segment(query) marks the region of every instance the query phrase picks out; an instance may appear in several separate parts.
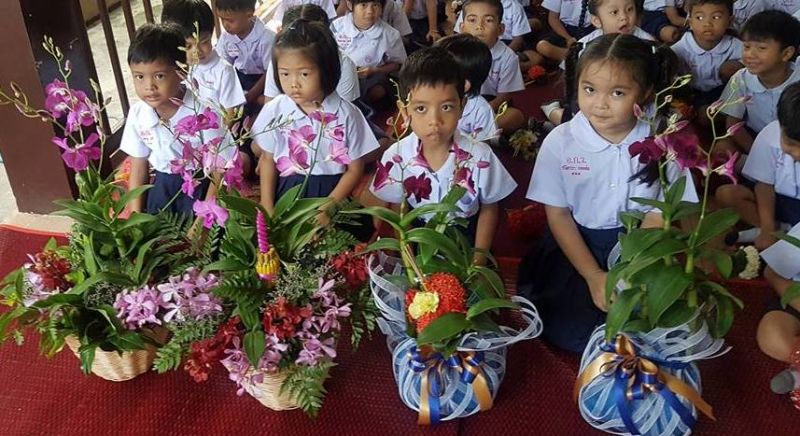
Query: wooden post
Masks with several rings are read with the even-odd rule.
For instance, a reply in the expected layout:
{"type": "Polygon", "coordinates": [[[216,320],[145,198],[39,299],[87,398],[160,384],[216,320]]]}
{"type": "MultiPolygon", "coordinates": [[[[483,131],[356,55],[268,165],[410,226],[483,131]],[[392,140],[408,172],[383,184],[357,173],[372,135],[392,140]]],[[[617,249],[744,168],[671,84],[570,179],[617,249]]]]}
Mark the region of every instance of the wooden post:
{"type": "MultiPolygon", "coordinates": [[[[4,58],[8,61],[0,63],[0,85],[8,90],[8,82],[15,82],[25,91],[34,107],[44,108],[44,85],[59,77],[56,62],[42,48],[43,35],[51,36],[71,63],[72,75],[70,79],[71,86],[85,91],[91,96],[93,92],[89,82],[90,77],[96,79],[96,72],[80,7],[79,0],[8,0],[0,2],[0,28],[4,29],[4,58]]],[[[56,199],[72,197],[76,192],[72,172],[63,165],[59,149],[51,141],[55,133],[53,127],[36,119],[27,119],[17,113],[13,106],[1,106],[0,111],[0,149],[12,189],[16,198],[18,208],[21,212],[48,213],[58,208],[51,202],[56,199]]]]}

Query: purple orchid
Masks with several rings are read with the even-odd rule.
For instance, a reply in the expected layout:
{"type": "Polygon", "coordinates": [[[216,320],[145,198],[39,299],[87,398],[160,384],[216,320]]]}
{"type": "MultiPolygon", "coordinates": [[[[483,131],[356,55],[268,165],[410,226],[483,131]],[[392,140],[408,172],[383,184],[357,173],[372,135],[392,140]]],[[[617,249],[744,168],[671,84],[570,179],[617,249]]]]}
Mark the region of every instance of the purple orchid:
{"type": "Polygon", "coordinates": [[[309,125],[305,125],[296,130],[289,130],[288,138],[289,148],[292,149],[303,148],[307,147],[316,139],[317,135],[313,127],[309,125]]]}
{"type": "Polygon", "coordinates": [[[378,190],[391,183],[390,173],[391,169],[394,165],[394,161],[388,161],[384,164],[380,163],[377,164],[376,172],[374,177],[373,184],[374,189],[378,190]]]}
{"type": "Polygon", "coordinates": [[[410,176],[403,181],[403,186],[405,191],[410,197],[413,196],[416,200],[417,203],[423,200],[429,199],[432,191],[432,187],[431,180],[423,173],[416,177],[410,176]]]}
{"type": "Polygon", "coordinates": [[[203,202],[199,200],[194,202],[193,209],[197,217],[204,219],[204,227],[210,229],[213,225],[215,223],[223,228],[228,218],[228,213],[226,209],[217,204],[216,198],[212,198],[203,202]]]}
{"type": "Polygon", "coordinates": [[[309,118],[318,122],[326,126],[336,121],[338,117],[335,113],[331,113],[325,112],[321,110],[313,111],[309,116],[309,118]]]}
{"type": "Polygon", "coordinates": [[[65,125],[66,131],[70,133],[79,130],[81,126],[86,127],[94,125],[96,121],[96,112],[93,108],[91,102],[81,100],[72,107],[67,116],[66,127],[65,125]]]}
{"type": "Polygon", "coordinates": [[[340,124],[331,129],[327,129],[326,132],[327,136],[333,141],[342,143],[345,139],[345,130],[344,126],[340,124]]]}
{"type": "Polygon", "coordinates": [[[181,175],[183,181],[181,185],[181,190],[187,197],[194,198],[193,196],[195,188],[201,183],[198,180],[194,179],[192,172],[183,172],[181,175]]]}
{"type": "Polygon", "coordinates": [[[169,278],[167,283],[157,285],[162,306],[167,311],[163,316],[164,322],[171,322],[173,319],[178,322],[189,320],[201,320],[222,312],[221,301],[212,294],[212,290],[219,284],[218,278],[212,274],[201,274],[197,268],[189,268],[183,276],[173,276],[169,278]]]}
{"type": "Polygon", "coordinates": [[[706,158],[698,145],[698,141],[695,135],[683,131],[660,137],[666,147],[667,155],[670,160],[675,160],[678,166],[681,170],[697,168],[705,162],[706,158]]]}
{"type": "Polygon", "coordinates": [[[231,161],[226,165],[226,169],[223,175],[223,184],[236,189],[240,191],[244,189],[245,185],[244,184],[243,166],[239,153],[236,153],[231,161]]]}
{"type": "Polygon", "coordinates": [[[69,110],[72,97],[70,90],[67,86],[66,83],[56,79],[45,87],[45,94],[46,92],[45,106],[46,110],[52,114],[56,118],[60,118],[63,114],[69,110]]]}
{"type": "Polygon", "coordinates": [[[219,127],[219,118],[216,112],[210,108],[205,108],[202,113],[187,116],[178,121],[174,129],[177,136],[193,137],[203,130],[218,129],[219,127]]]}
{"type": "Polygon", "coordinates": [[[487,161],[479,160],[481,161],[476,162],[476,167],[479,169],[485,169],[489,167],[490,165],[491,164],[487,161]]]}
{"type": "Polygon", "coordinates": [[[244,394],[245,390],[244,385],[249,382],[255,382],[259,381],[252,378],[248,379],[248,373],[251,368],[251,366],[244,351],[242,350],[239,337],[233,337],[232,342],[233,348],[228,348],[223,351],[228,356],[219,362],[229,371],[229,379],[235,382],[238,388],[237,395],[240,396],[244,394]]]}
{"type": "Polygon", "coordinates": [[[273,373],[279,371],[279,364],[283,357],[285,352],[289,349],[289,345],[280,341],[275,334],[266,335],[266,347],[258,365],[258,368],[268,373],[273,373]]]}
{"type": "Polygon", "coordinates": [[[92,133],[87,139],[85,144],[80,144],[73,148],[68,145],[66,138],[53,137],[52,142],[64,150],[62,154],[62,159],[67,166],[77,172],[83,171],[87,169],[91,161],[100,159],[101,155],[101,149],[95,145],[99,142],[99,137],[96,133],[92,133]]]}
{"type": "Polygon", "coordinates": [[[411,165],[414,166],[418,166],[423,168],[427,170],[431,170],[430,166],[423,154],[422,142],[420,140],[417,150],[416,154],[412,160],[411,165]]]}
{"type": "Polygon", "coordinates": [[[660,160],[665,155],[666,151],[664,147],[653,137],[648,137],[643,140],[635,142],[630,146],[629,151],[632,157],[639,156],[639,162],[646,165],[652,162],[660,160]]]}
{"type": "Polygon", "coordinates": [[[392,161],[395,163],[399,164],[403,162],[403,159],[401,155],[397,154],[396,153],[393,157],[392,155],[392,161]]]}
{"type": "Polygon", "coordinates": [[[161,306],[159,299],[159,294],[157,290],[149,286],[135,290],[126,290],[117,295],[116,301],[113,306],[117,311],[117,315],[125,324],[126,328],[133,330],[140,328],[147,324],[161,325],[161,321],[157,316],[161,306]]]}
{"type": "Polygon", "coordinates": [[[300,352],[298,357],[294,362],[299,365],[316,366],[321,359],[325,357],[336,358],[335,342],[335,338],[329,338],[322,341],[315,338],[307,341],[303,344],[304,348],[300,352]]]}
{"type": "Polygon", "coordinates": [[[457,186],[460,186],[466,189],[468,193],[474,196],[476,194],[474,182],[472,175],[472,170],[466,167],[462,167],[457,169],[454,173],[453,184],[457,186]]]}
{"type": "Polygon", "coordinates": [[[735,152],[730,154],[726,162],[723,164],[715,168],[713,171],[718,174],[727,177],[735,184],[737,183],[737,179],[735,174],[735,170],[736,162],[739,156],[739,152],[735,152]]]}
{"type": "Polygon", "coordinates": [[[329,153],[327,157],[326,155],[326,160],[329,160],[338,163],[342,165],[348,165],[351,163],[351,159],[348,153],[348,149],[342,142],[334,141],[330,141],[329,153]]]}
{"type": "Polygon", "coordinates": [[[472,154],[463,149],[459,147],[457,143],[453,143],[452,148],[455,157],[455,161],[457,166],[472,159],[472,154]]]}

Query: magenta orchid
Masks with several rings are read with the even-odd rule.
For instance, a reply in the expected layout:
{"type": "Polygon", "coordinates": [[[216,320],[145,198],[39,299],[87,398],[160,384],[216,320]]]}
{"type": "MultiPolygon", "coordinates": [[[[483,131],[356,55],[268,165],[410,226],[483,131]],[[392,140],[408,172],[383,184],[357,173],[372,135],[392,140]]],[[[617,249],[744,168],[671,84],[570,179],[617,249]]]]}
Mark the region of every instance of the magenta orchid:
{"type": "Polygon", "coordinates": [[[214,130],[219,128],[219,117],[213,109],[206,107],[202,113],[190,115],[179,120],[175,127],[175,134],[181,136],[192,137],[205,130],[214,130]]]}
{"type": "Polygon", "coordinates": [[[416,202],[419,202],[423,200],[429,199],[432,191],[432,186],[431,181],[424,173],[420,173],[417,177],[410,176],[403,181],[403,186],[405,191],[409,197],[414,197],[416,202]]]}
{"type": "Polygon", "coordinates": [[[395,163],[394,161],[387,161],[385,164],[381,163],[377,164],[376,172],[373,181],[373,188],[378,190],[393,182],[390,176],[391,170],[395,163]]]}
{"type": "Polygon", "coordinates": [[[468,166],[458,168],[454,173],[453,182],[454,186],[460,186],[466,189],[467,193],[473,196],[477,193],[476,192],[474,182],[472,175],[472,171],[468,166]]]}
{"type": "Polygon", "coordinates": [[[309,116],[309,118],[315,121],[320,122],[323,126],[327,126],[334,122],[338,120],[338,116],[334,113],[325,112],[321,110],[313,111],[309,116]]]}
{"type": "Polygon", "coordinates": [[[61,138],[55,137],[51,140],[57,145],[64,150],[62,153],[62,159],[67,166],[77,172],[86,170],[89,166],[92,160],[99,160],[101,156],[101,149],[97,145],[99,141],[99,137],[96,133],[92,133],[87,139],[85,144],[80,144],[75,147],[70,147],[67,142],[67,138],[61,138]]]}
{"type": "Polygon", "coordinates": [[[223,228],[228,218],[228,211],[217,203],[216,198],[212,198],[205,201],[199,200],[194,202],[193,210],[198,218],[203,218],[204,227],[210,229],[215,224],[223,228]]]}

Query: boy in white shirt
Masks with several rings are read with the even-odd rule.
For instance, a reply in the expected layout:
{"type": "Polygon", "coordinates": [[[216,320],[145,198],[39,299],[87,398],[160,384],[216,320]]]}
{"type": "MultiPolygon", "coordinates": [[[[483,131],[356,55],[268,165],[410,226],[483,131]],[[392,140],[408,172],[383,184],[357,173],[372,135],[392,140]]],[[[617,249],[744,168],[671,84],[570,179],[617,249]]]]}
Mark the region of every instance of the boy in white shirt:
{"type": "Polygon", "coordinates": [[[175,213],[191,214],[195,200],[215,196],[215,185],[209,185],[208,180],[195,187],[192,180],[186,181],[178,174],[171,174],[171,162],[182,157],[184,144],[199,148],[222,138],[217,150],[223,159],[230,160],[237,153],[224,126],[204,130],[202,135],[176,136],[176,127],[184,118],[203,111],[203,106],[183,87],[177,63],[187,60],[183,49],[185,39],[179,27],[172,23],[157,25],[147,24],[139,28],[129,47],[128,60],[133,77],[135,92],[141,100],[132,106],[127,117],[119,148],[132,158],[128,190],[133,190],[145,184],[149,179],[149,167],[156,171],[153,186],[147,193],[147,201],[145,205],[141,196],[131,200],[129,207],[134,212],[145,210],[149,213],[157,213],[163,210],[175,213]],[[187,184],[192,184],[191,189],[187,189],[187,184]]]}
{"type": "Polygon", "coordinates": [[[359,78],[361,95],[367,104],[372,105],[380,103],[392,95],[393,89],[388,79],[389,75],[397,71],[406,58],[406,53],[400,33],[382,20],[383,2],[392,0],[347,0],[352,12],[332,22],[331,29],[340,48],[356,65],[359,78]]]}
{"type": "Polygon", "coordinates": [[[740,129],[731,139],[740,152],[748,154],[753,143],[753,137],[771,122],[777,119],[777,103],[784,89],[791,84],[800,81],[800,70],[796,69],[794,63],[800,43],[800,21],[785,12],[776,10],[767,10],[754,15],[742,28],[743,48],[742,61],[746,67],[734,74],[723,92],[721,99],[725,101],[732,101],[748,95],[749,101],[727,106],[721,110],[727,116],[726,123],[728,128],[745,119],[747,129],[740,129]]]}
{"type": "Polygon", "coordinates": [[[760,12],[768,9],[768,0],[735,0],[733,4],[734,12],[733,27],[740,35],[745,24],[751,17],[760,12]]]}
{"type": "MultiPolygon", "coordinates": [[[[685,71],[692,74],[691,87],[695,90],[694,107],[698,113],[704,114],[706,106],[719,99],[726,84],[732,75],[741,68],[742,41],[726,33],[732,18],[732,0],[693,0],[688,6],[690,32],[686,32],[680,40],[671,47],[682,63],[685,71]]],[[[698,122],[706,121],[707,117],[698,117],[698,122]]]]}
{"type": "MultiPolygon", "coordinates": [[[[530,33],[532,29],[523,8],[517,0],[501,0],[503,12],[502,19],[504,30],[500,38],[508,47],[517,52],[523,50],[524,37],[530,33]]],[[[463,10],[459,13],[454,27],[454,31],[458,32],[463,21],[464,14],[463,10]]]]}
{"type": "Polygon", "coordinates": [[[441,39],[436,45],[448,51],[464,73],[466,81],[465,87],[466,99],[458,128],[465,136],[469,136],[477,140],[488,142],[494,139],[497,133],[497,127],[493,110],[484,97],[480,95],[481,88],[489,73],[492,63],[491,52],[485,44],[471,34],[456,34],[441,39]]]}
{"type": "MultiPolygon", "coordinates": [[[[405,202],[413,208],[441,202],[453,186],[461,186],[467,191],[456,203],[459,209],[454,215],[466,219],[470,225],[463,232],[476,249],[490,250],[499,216],[499,201],[511,194],[517,185],[488,145],[462,135],[457,127],[463,109],[465,79],[459,66],[447,51],[437,46],[419,50],[411,55],[400,73],[401,95],[409,96],[403,110],[413,132],[390,147],[383,155],[370,189],[380,199],[393,205],[405,202]]],[[[475,260],[483,264],[486,259],[478,255],[475,260]]]]}
{"type": "Polygon", "coordinates": [[[217,42],[216,49],[219,55],[234,66],[245,93],[247,103],[246,110],[247,115],[256,114],[258,109],[264,104],[263,94],[265,83],[265,74],[269,64],[271,50],[275,36],[258,18],[254,16],[256,0],[215,0],[216,12],[224,29],[217,42]]]}
{"type": "MultiPolygon", "coordinates": [[[[472,34],[489,47],[492,55],[492,66],[488,76],[482,87],[480,92],[489,102],[493,110],[497,113],[501,105],[511,103],[512,94],[524,90],[525,86],[519,66],[519,56],[498,38],[505,31],[502,23],[503,13],[503,8],[500,0],[470,0],[465,3],[462,12],[464,19],[459,32],[472,34]]],[[[526,125],[526,119],[520,110],[509,106],[496,120],[499,127],[506,133],[512,132],[526,125]]]]}

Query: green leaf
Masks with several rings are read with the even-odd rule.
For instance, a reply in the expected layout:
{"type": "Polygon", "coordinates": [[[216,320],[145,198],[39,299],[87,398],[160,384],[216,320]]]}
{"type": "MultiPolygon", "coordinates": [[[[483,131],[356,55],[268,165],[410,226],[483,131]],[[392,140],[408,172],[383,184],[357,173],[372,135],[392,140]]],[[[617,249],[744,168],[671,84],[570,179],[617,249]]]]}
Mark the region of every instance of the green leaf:
{"type": "Polygon", "coordinates": [[[388,208],[374,206],[361,209],[344,211],[340,212],[343,214],[366,214],[378,218],[392,226],[397,232],[401,232],[405,229],[400,225],[401,219],[400,215],[388,208]]]}
{"type": "Polygon", "coordinates": [[[429,244],[437,249],[447,259],[451,261],[455,261],[459,259],[461,254],[455,242],[432,229],[428,228],[416,228],[407,232],[406,237],[407,241],[419,244],[429,244]]]}
{"type": "Polygon", "coordinates": [[[689,308],[686,302],[682,300],[678,300],[663,313],[658,322],[658,327],[671,328],[679,326],[688,322],[695,316],[696,309],[689,308]]]}
{"type": "Polygon", "coordinates": [[[231,257],[227,257],[214,262],[207,265],[203,268],[203,272],[218,271],[225,272],[236,271],[240,271],[245,270],[250,268],[250,266],[242,264],[239,260],[231,257]]]}
{"type": "Polygon", "coordinates": [[[58,247],[56,239],[52,237],[48,239],[48,241],[43,248],[43,251],[55,251],[58,247]]]}
{"type": "Polygon", "coordinates": [[[81,364],[81,369],[84,374],[90,374],[95,356],[97,344],[92,343],[80,346],[79,351],[80,358],[81,364]]]}
{"type": "Polygon", "coordinates": [[[615,301],[609,308],[608,314],[606,320],[606,339],[611,340],[621,329],[628,321],[634,308],[639,302],[643,295],[643,291],[636,289],[630,289],[618,293],[615,301]]]}
{"type": "Polygon", "coordinates": [[[293,187],[288,190],[284,194],[276,203],[273,211],[272,220],[275,222],[280,222],[282,216],[285,211],[290,208],[292,204],[296,201],[299,196],[300,190],[302,187],[302,185],[298,185],[293,187]]]}
{"type": "Polygon", "coordinates": [[[716,282],[708,280],[700,283],[700,286],[705,287],[715,294],[723,295],[730,299],[739,309],[743,309],[744,305],[742,301],[737,297],[730,293],[727,288],[720,284],[716,282]]]}
{"type": "Polygon", "coordinates": [[[467,320],[471,320],[475,317],[491,310],[502,308],[517,309],[518,305],[511,300],[499,298],[491,298],[489,299],[484,299],[469,307],[466,317],[467,320]]]}
{"type": "Polygon", "coordinates": [[[644,219],[645,214],[641,211],[634,210],[620,213],[620,219],[624,226],[629,232],[633,229],[638,227],[644,219]]]}
{"type": "Polygon", "coordinates": [[[263,330],[258,329],[247,332],[244,336],[244,348],[247,356],[252,365],[257,365],[261,358],[264,352],[266,344],[265,334],[263,330]]]}
{"type": "Polygon", "coordinates": [[[733,269],[733,261],[730,255],[721,250],[713,249],[707,251],[704,253],[706,257],[713,261],[716,266],[718,271],[723,278],[727,279],[731,276],[733,269]]]}
{"type": "Polygon", "coordinates": [[[662,229],[648,228],[646,229],[635,229],[625,235],[620,235],[620,243],[622,248],[621,261],[629,261],[645,250],[662,241],[665,237],[669,236],[669,232],[662,229]]]}
{"type": "Polygon", "coordinates": [[[94,246],[93,233],[89,232],[88,235],[84,235],[85,244],[84,245],[84,264],[89,275],[93,275],[98,273],[98,268],[94,251],[93,246],[94,246]]]}
{"type": "Polygon", "coordinates": [[[128,219],[120,221],[118,223],[117,232],[142,225],[146,223],[150,223],[156,221],[157,217],[154,215],[143,213],[134,212],[128,219]]]}
{"type": "Polygon", "coordinates": [[[471,330],[482,332],[501,332],[501,330],[497,323],[492,320],[489,314],[484,313],[474,317],[469,320],[471,324],[471,330]]]}
{"type": "Polygon", "coordinates": [[[155,243],[159,241],[157,238],[154,238],[144,244],[139,248],[134,266],[133,279],[138,284],[143,284],[147,281],[148,277],[142,277],[142,274],[146,256],[151,255],[151,248],[155,243]]]}
{"type": "Polygon", "coordinates": [[[413,223],[415,219],[428,214],[443,213],[449,213],[458,210],[456,206],[444,203],[436,203],[432,204],[428,204],[414,209],[403,216],[400,222],[400,226],[403,228],[407,228],[413,223]]]}
{"type": "Polygon", "coordinates": [[[109,341],[114,345],[117,350],[124,351],[143,350],[147,345],[140,335],[132,331],[122,331],[116,336],[109,337],[109,341]]]}
{"type": "Polygon", "coordinates": [[[648,274],[645,280],[647,288],[647,297],[648,317],[652,325],[657,325],[658,321],[662,314],[680,298],[683,293],[693,282],[692,276],[685,273],[681,267],[677,265],[662,266],[648,270],[648,274]]]}
{"type": "Polygon", "coordinates": [[[781,236],[780,234],[780,239],[784,240],[793,245],[796,247],[800,248],[800,239],[797,238],[788,234],[782,234],[781,236]]]}
{"type": "Polygon", "coordinates": [[[418,345],[429,345],[443,342],[448,339],[460,334],[470,327],[470,323],[464,314],[452,312],[443,315],[433,321],[418,335],[417,340],[418,345]]]}
{"type": "Polygon", "coordinates": [[[698,203],[693,203],[684,201],[680,201],[676,207],[672,216],[672,220],[675,221],[688,217],[698,215],[701,210],[701,205],[698,203]]]}
{"type": "Polygon", "coordinates": [[[78,284],[64,294],[71,294],[80,295],[92,286],[101,282],[107,282],[123,286],[134,286],[137,284],[132,282],[130,278],[122,274],[106,272],[99,272],[98,274],[89,277],[85,280],[78,284]]]}
{"type": "Polygon", "coordinates": [[[794,282],[786,291],[781,297],[781,304],[783,308],[786,308],[791,302],[800,297],[800,282],[794,282]]]}
{"type": "Polygon", "coordinates": [[[244,325],[247,330],[253,330],[257,329],[260,325],[260,321],[259,314],[258,310],[251,310],[248,308],[243,307],[239,307],[237,311],[244,325]]]}
{"type": "Polygon", "coordinates": [[[634,319],[629,321],[625,323],[622,329],[623,332],[649,332],[652,328],[648,320],[644,319],[634,319]]]}
{"type": "Polygon", "coordinates": [[[638,197],[633,197],[629,200],[645,205],[650,206],[662,211],[662,213],[671,215],[672,210],[672,206],[666,202],[653,199],[638,197]]]}
{"type": "Polygon", "coordinates": [[[615,290],[617,285],[624,275],[629,264],[629,262],[621,262],[616,264],[608,271],[606,280],[605,293],[605,301],[607,305],[608,305],[615,290]]]}
{"type": "Polygon", "coordinates": [[[298,219],[307,220],[317,215],[321,206],[330,201],[328,198],[304,198],[296,201],[291,208],[286,211],[280,218],[280,223],[283,225],[287,225],[298,219]]]}
{"type": "Polygon", "coordinates": [[[666,203],[670,204],[673,210],[676,208],[683,197],[685,191],[686,183],[686,176],[682,176],[677,180],[670,186],[668,188],[665,194],[665,199],[666,203]]]}
{"type": "Polygon", "coordinates": [[[733,313],[733,304],[730,299],[722,295],[716,295],[716,316],[713,325],[711,326],[712,334],[715,338],[722,338],[728,333],[733,323],[734,314],[733,313]]]}
{"type": "Polygon", "coordinates": [[[501,278],[495,270],[484,266],[475,265],[470,268],[475,271],[486,281],[495,296],[502,299],[506,296],[505,287],[501,278]]]}
{"type": "Polygon", "coordinates": [[[389,250],[399,252],[400,248],[399,241],[394,238],[380,238],[368,246],[363,252],[370,252],[384,250],[389,250]]]}
{"type": "Polygon", "coordinates": [[[115,202],[114,213],[115,211],[115,216],[121,212],[130,201],[141,196],[145,192],[150,189],[154,185],[142,185],[129,191],[120,197],[120,199],[115,202]]]}
{"type": "Polygon", "coordinates": [[[739,221],[739,215],[731,209],[721,209],[706,215],[700,224],[697,230],[697,239],[695,242],[695,247],[701,246],[712,239],[726,231],[731,230],[735,224],[739,221]]]}
{"type": "Polygon", "coordinates": [[[234,211],[251,220],[255,219],[257,209],[261,209],[266,218],[267,214],[259,204],[251,200],[239,196],[229,195],[219,195],[218,198],[227,209],[234,211]]]}

